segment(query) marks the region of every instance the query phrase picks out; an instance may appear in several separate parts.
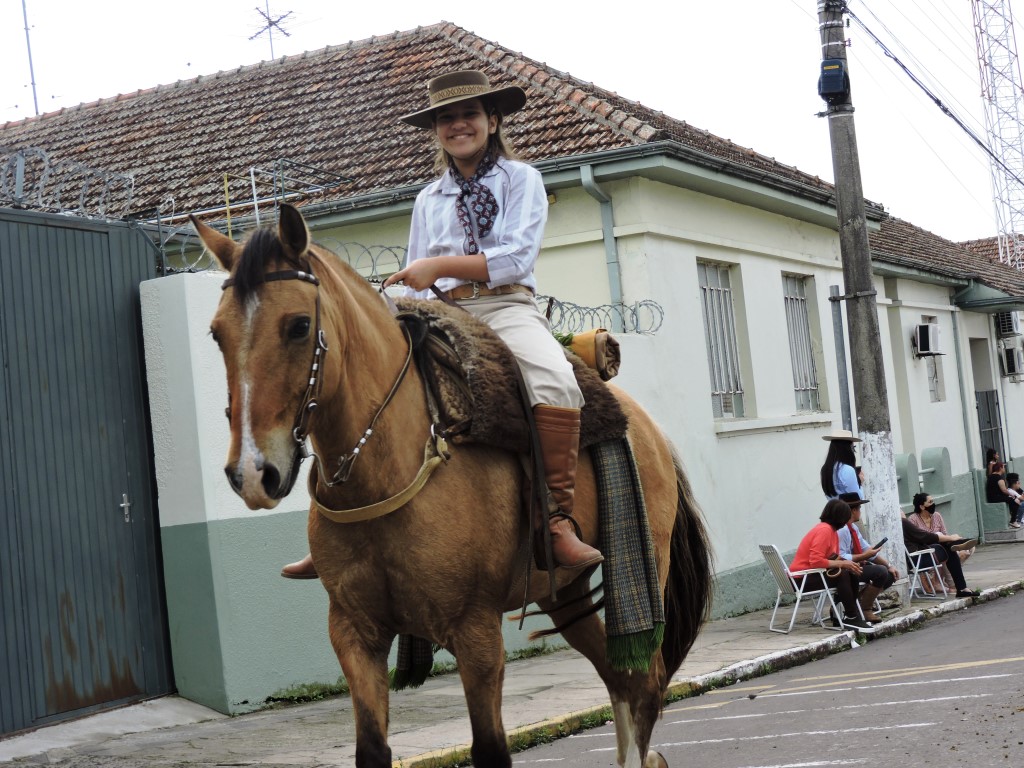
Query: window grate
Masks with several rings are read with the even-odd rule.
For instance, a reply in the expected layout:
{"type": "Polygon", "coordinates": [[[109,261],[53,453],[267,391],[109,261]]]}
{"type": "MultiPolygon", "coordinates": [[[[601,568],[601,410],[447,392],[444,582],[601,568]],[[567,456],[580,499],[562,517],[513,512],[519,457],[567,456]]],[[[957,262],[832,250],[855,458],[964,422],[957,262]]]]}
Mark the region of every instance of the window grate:
{"type": "Polygon", "coordinates": [[[712,406],[715,418],[743,416],[743,391],[740,370],[729,266],[700,261],[697,265],[711,385],[712,406]]]}
{"type": "Polygon", "coordinates": [[[796,275],[783,275],[784,299],[792,369],[794,391],[797,411],[820,411],[819,392],[811,339],[809,317],[806,295],[806,284],[809,278],[796,275]]]}

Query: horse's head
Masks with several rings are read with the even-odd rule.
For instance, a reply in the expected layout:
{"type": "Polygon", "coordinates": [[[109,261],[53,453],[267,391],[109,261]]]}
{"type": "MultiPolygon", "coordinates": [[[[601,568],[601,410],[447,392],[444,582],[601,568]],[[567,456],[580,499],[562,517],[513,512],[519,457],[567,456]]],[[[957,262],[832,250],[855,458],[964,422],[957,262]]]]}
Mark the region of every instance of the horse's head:
{"type": "Polygon", "coordinates": [[[305,421],[312,380],[320,376],[319,366],[310,374],[320,343],[318,336],[319,287],[311,264],[323,266],[309,251],[309,233],[301,214],[292,206],[282,205],[278,229],[260,228],[241,245],[193,218],[193,223],[204,245],[230,275],[210,329],[224,357],[227,374],[231,439],[225,472],[232,487],[250,509],[273,508],[292,488],[298,471],[301,441],[305,436],[305,421]]]}

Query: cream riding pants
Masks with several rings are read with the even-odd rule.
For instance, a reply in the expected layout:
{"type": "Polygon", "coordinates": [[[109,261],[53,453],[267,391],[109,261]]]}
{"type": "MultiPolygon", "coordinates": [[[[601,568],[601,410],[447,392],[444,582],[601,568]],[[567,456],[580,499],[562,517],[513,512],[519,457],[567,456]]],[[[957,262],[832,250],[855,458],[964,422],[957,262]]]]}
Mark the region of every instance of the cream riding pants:
{"type": "Polygon", "coordinates": [[[583,406],[584,398],[577,384],[572,367],[566,358],[562,346],[552,335],[548,321],[538,309],[535,299],[531,295],[516,293],[459,300],[459,305],[490,326],[511,350],[520,365],[531,405],[541,404],[578,409],[583,406]]]}

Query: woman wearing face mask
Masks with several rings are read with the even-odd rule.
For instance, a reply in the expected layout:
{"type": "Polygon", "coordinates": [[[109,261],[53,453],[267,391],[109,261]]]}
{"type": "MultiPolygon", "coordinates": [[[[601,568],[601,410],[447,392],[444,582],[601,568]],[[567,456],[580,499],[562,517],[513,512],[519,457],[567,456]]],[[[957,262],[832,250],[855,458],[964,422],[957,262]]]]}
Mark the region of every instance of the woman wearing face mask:
{"type": "Polygon", "coordinates": [[[943,531],[933,530],[935,523],[934,501],[929,494],[919,493],[913,497],[913,513],[907,517],[902,517],[904,540],[909,551],[932,548],[934,562],[946,565],[956,589],[958,597],[976,597],[978,593],[968,589],[963,573],[959,552],[968,550],[973,551],[978,543],[976,539],[966,540],[954,534],[949,534],[946,530],[940,514],[937,523],[942,526],[943,531]]]}

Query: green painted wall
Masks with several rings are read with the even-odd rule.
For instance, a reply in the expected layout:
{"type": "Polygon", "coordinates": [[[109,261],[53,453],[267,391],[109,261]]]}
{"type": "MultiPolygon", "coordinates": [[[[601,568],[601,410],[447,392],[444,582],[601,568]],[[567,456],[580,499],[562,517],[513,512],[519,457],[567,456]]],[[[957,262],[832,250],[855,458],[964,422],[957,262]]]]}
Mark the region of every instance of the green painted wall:
{"type": "MultiPolygon", "coordinates": [[[[327,596],[319,582],[287,580],[279,576],[280,566],[307,552],[305,511],[164,527],[162,533],[167,599],[176,686],[182,696],[230,715],[265,707],[267,698],[295,686],[312,683],[335,684],[342,674],[327,635],[327,596]]],[[[528,619],[522,632],[514,621],[503,623],[505,649],[509,654],[531,647],[566,647],[559,637],[536,643],[528,641],[530,631],[551,626],[544,617],[528,619]]],[[[439,663],[453,661],[448,653],[439,651],[434,660],[439,663]]],[[[393,647],[391,665],[396,661],[393,647]]]]}

